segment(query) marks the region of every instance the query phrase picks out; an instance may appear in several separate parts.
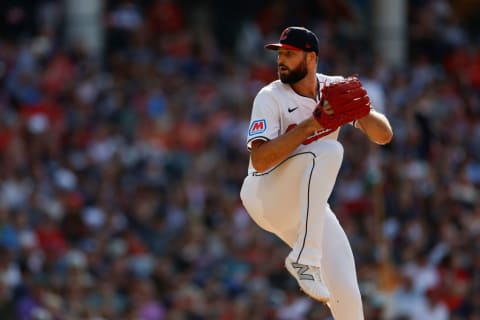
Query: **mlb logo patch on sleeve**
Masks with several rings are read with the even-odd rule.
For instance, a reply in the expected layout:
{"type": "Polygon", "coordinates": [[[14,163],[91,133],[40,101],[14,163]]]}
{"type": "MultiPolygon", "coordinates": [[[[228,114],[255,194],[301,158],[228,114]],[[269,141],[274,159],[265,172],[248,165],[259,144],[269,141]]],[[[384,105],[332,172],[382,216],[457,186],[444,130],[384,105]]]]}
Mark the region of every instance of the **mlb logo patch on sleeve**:
{"type": "Polygon", "coordinates": [[[256,120],[251,123],[249,130],[249,136],[257,135],[266,131],[266,123],[265,119],[260,119],[262,120],[256,120]]]}

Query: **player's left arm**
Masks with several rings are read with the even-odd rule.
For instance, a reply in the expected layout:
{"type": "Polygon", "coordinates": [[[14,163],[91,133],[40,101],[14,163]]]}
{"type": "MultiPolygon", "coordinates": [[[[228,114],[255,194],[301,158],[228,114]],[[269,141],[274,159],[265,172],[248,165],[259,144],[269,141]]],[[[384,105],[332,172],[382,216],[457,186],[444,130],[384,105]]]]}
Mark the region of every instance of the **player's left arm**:
{"type": "Polygon", "coordinates": [[[390,123],[385,115],[373,109],[371,109],[368,115],[363,117],[354,122],[355,127],[359,129],[373,142],[377,144],[382,145],[388,144],[391,140],[393,136],[393,132],[390,123]]]}

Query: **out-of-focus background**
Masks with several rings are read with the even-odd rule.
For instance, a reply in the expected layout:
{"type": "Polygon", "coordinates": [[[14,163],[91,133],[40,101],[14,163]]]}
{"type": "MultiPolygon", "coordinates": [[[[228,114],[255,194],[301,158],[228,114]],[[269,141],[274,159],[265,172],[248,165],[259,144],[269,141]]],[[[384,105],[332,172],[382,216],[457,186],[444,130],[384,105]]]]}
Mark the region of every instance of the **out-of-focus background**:
{"type": "Polygon", "coordinates": [[[112,1],[90,0],[1,0],[0,5],[0,319],[39,320],[156,320],[331,319],[327,308],[305,297],[283,267],[287,246],[252,223],[239,201],[239,190],[249,162],[245,141],[253,97],[261,87],[276,78],[275,53],[262,49],[265,43],[278,40],[279,33],[289,25],[307,26],[320,37],[319,71],[327,74],[360,75],[376,107],[389,117],[395,134],[391,145],[375,148],[356,129],[343,127],[340,138],[345,147],[345,160],[330,202],[352,242],[367,320],[480,320],[480,1],[476,0],[337,0],[258,1],[188,0],[135,0],[112,1]]]}

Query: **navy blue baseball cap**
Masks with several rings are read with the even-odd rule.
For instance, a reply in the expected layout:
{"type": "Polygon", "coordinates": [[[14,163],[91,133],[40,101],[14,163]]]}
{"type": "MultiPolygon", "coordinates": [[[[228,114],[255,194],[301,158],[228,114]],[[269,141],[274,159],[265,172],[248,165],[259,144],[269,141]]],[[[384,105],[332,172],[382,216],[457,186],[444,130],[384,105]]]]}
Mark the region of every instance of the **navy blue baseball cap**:
{"type": "Polygon", "coordinates": [[[294,50],[301,50],[309,52],[315,52],[318,56],[319,46],[319,42],[317,36],[311,31],[303,27],[289,27],[285,29],[281,34],[279,43],[268,44],[264,46],[266,49],[277,50],[280,48],[284,48],[294,50]]]}

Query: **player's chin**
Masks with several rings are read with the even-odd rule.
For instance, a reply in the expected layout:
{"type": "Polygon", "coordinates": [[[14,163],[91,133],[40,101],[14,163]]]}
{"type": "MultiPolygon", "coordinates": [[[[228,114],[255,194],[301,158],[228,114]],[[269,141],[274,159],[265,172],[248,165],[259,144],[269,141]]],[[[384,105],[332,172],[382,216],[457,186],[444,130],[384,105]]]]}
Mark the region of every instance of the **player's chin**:
{"type": "Polygon", "coordinates": [[[289,76],[289,72],[287,71],[283,71],[283,72],[279,70],[277,73],[279,79],[283,82],[288,82],[289,76]]]}
{"type": "Polygon", "coordinates": [[[293,80],[292,82],[291,76],[290,78],[288,74],[281,74],[279,73],[278,77],[282,83],[287,84],[293,84],[294,82],[293,80]]]}

